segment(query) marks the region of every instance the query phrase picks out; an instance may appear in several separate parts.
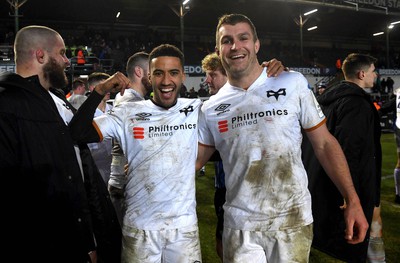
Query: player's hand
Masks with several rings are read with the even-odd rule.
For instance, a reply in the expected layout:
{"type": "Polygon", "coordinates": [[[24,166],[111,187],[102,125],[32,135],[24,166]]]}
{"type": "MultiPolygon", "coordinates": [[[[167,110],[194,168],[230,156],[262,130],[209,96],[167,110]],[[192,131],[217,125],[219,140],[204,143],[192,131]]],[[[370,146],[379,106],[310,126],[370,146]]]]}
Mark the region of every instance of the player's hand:
{"type": "Polygon", "coordinates": [[[367,221],[361,206],[359,202],[348,202],[341,208],[345,210],[344,211],[345,222],[346,222],[345,238],[349,244],[357,244],[363,242],[366,236],[367,231],[369,227],[369,225],[367,221]]]}
{"type": "Polygon", "coordinates": [[[273,76],[274,77],[278,76],[284,71],[289,71],[289,68],[283,66],[282,62],[274,58],[269,61],[264,62],[261,64],[263,67],[267,67],[267,76],[269,77],[273,76]]]}
{"type": "Polygon", "coordinates": [[[122,96],[123,94],[125,89],[129,88],[130,86],[130,82],[128,78],[122,73],[120,72],[116,72],[111,76],[103,82],[99,84],[95,87],[96,92],[103,96],[110,92],[120,92],[122,96]]]}

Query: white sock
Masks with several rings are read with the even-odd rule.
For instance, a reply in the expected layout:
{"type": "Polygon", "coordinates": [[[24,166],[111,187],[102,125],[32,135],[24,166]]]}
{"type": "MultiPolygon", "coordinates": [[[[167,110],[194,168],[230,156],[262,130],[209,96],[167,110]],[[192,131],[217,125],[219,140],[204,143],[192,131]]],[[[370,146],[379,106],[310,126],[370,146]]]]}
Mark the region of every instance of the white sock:
{"type": "Polygon", "coordinates": [[[370,237],[369,244],[368,243],[367,262],[370,263],[382,263],[386,262],[385,259],[385,251],[383,239],[380,237],[370,237]]]}
{"type": "Polygon", "coordinates": [[[394,177],[395,187],[396,195],[400,195],[400,169],[398,168],[397,167],[394,171],[394,177]]]}

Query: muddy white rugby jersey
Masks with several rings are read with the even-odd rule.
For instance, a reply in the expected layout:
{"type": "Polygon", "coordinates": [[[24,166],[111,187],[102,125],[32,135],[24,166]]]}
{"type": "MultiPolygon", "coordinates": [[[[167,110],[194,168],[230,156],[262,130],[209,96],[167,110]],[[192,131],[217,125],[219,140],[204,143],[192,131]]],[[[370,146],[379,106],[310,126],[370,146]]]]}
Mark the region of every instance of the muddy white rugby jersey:
{"type": "Polygon", "coordinates": [[[278,78],[267,78],[265,68],[259,78],[246,90],[232,86],[228,83],[215,95],[205,102],[200,113],[199,128],[199,142],[206,145],[214,145],[221,155],[226,173],[226,182],[227,192],[225,210],[225,226],[236,229],[266,231],[306,225],[312,223],[311,202],[311,197],[307,187],[307,175],[302,163],[301,154],[301,143],[302,139],[301,128],[310,129],[317,127],[323,123],[325,118],[311,90],[308,89],[307,80],[298,72],[283,72],[278,78]]]}
{"type": "Polygon", "coordinates": [[[395,124],[398,129],[400,129],[400,87],[399,87],[394,90],[394,94],[396,95],[396,119],[395,124]]]}
{"type": "Polygon", "coordinates": [[[201,104],[200,99],[187,99],[179,98],[175,106],[167,110],[157,106],[150,100],[123,103],[108,114],[94,119],[104,137],[113,137],[119,141],[129,163],[128,179],[125,192],[127,210],[124,220],[124,224],[138,229],[151,230],[173,229],[197,224],[195,193],[195,164],[197,153],[198,127],[198,117],[201,104]]]}

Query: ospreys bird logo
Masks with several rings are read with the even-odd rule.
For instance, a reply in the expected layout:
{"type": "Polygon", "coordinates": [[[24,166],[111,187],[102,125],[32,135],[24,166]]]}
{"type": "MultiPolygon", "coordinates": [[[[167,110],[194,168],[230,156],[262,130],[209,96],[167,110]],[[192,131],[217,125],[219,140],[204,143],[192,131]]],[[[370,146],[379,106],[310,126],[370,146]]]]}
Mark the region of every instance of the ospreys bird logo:
{"type": "Polygon", "coordinates": [[[180,113],[185,113],[185,116],[187,116],[189,112],[193,112],[194,110],[193,111],[193,106],[190,106],[186,107],[180,110],[180,113]]]}
{"type": "Polygon", "coordinates": [[[278,100],[278,98],[280,95],[285,96],[286,96],[286,89],[284,88],[279,89],[278,91],[268,90],[267,93],[267,97],[269,97],[273,96],[277,99],[275,100],[278,100]]]}

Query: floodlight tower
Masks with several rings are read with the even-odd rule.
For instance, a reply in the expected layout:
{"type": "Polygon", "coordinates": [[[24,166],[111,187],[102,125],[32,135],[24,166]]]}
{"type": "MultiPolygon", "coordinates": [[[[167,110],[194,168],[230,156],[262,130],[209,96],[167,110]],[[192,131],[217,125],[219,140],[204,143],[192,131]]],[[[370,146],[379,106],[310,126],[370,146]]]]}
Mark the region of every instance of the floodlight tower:
{"type": "Polygon", "coordinates": [[[386,67],[389,68],[390,66],[390,52],[389,37],[390,31],[396,26],[394,25],[400,24],[400,21],[396,21],[387,25],[386,30],[386,32],[382,31],[374,33],[373,35],[374,37],[386,34],[386,67]]]}
{"type": "Polygon", "coordinates": [[[400,24],[400,21],[396,21],[389,24],[386,28],[386,65],[388,69],[390,66],[390,61],[389,38],[389,34],[392,29],[393,29],[396,24],[400,24]]]}
{"type": "Polygon", "coordinates": [[[171,9],[179,16],[180,20],[180,25],[181,51],[184,52],[184,17],[185,15],[189,10],[188,2],[189,4],[190,0],[183,0],[180,5],[179,8],[179,10],[177,10],[173,7],[170,6],[171,9]]]}
{"type": "Polygon", "coordinates": [[[20,18],[19,12],[19,8],[28,1],[26,0],[21,1],[17,0],[7,0],[7,1],[10,5],[10,6],[14,8],[14,14],[10,14],[10,16],[14,16],[15,20],[15,35],[19,30],[19,16],[20,18]]]}
{"type": "Polygon", "coordinates": [[[307,12],[302,15],[302,14],[299,15],[299,19],[294,19],[295,23],[299,26],[300,38],[300,50],[301,62],[302,64],[304,60],[303,47],[303,27],[310,17],[306,17],[309,15],[314,13],[318,11],[318,9],[314,9],[312,10],[307,12]]]}

